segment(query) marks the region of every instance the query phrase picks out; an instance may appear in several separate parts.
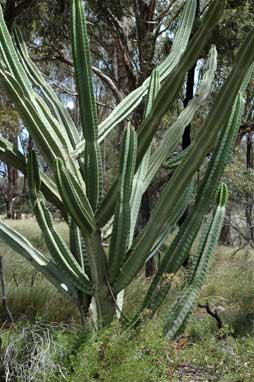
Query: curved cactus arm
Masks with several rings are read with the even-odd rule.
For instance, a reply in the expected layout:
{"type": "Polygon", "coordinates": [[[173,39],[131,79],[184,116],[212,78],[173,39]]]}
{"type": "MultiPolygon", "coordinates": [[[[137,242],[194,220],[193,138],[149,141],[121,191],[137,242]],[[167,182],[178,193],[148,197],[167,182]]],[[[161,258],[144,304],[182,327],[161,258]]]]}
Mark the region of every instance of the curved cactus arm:
{"type": "MultiPolygon", "coordinates": [[[[195,18],[196,4],[196,0],[191,0],[186,3],[184,10],[180,27],[177,32],[169,55],[162,64],[158,66],[159,75],[162,81],[172,72],[179,62],[188,44],[195,18]]],[[[132,92],[120,103],[117,106],[114,110],[99,126],[99,142],[103,141],[110,131],[135,110],[145,97],[149,88],[149,84],[151,79],[149,76],[141,86],[132,92]]],[[[83,140],[77,147],[77,152],[82,152],[85,142],[83,140]]]]}
{"type": "Polygon", "coordinates": [[[164,327],[164,332],[168,339],[173,339],[181,329],[192,309],[193,305],[198,297],[199,293],[209,269],[210,262],[218,241],[222,226],[225,214],[225,207],[228,193],[226,185],[224,184],[220,186],[218,206],[215,213],[208,227],[204,227],[205,233],[202,237],[198,251],[195,267],[193,268],[190,283],[183,290],[179,298],[176,302],[171,311],[164,327]]]}
{"type": "Polygon", "coordinates": [[[240,96],[238,96],[226,130],[222,131],[220,139],[215,152],[207,170],[206,174],[200,187],[199,194],[188,218],[181,227],[177,235],[166,252],[144,300],[142,309],[153,306],[154,311],[159,307],[164,300],[172,284],[166,283],[162,289],[157,292],[156,290],[161,279],[165,273],[174,273],[179,269],[189,252],[201,226],[203,217],[209,210],[211,201],[216,190],[221,174],[227,163],[232,147],[234,140],[235,133],[239,128],[242,109],[240,96]]]}
{"type": "Polygon", "coordinates": [[[209,52],[208,63],[208,69],[201,84],[196,93],[195,97],[191,100],[186,108],[181,112],[176,121],[173,125],[169,127],[162,140],[159,146],[151,156],[146,178],[145,181],[145,189],[147,189],[156,174],[161,166],[166,160],[170,153],[174,152],[179,144],[179,143],[184,132],[185,128],[192,120],[195,114],[205,102],[211,91],[216,69],[217,69],[217,53],[216,48],[214,45],[209,52]]]}
{"type": "Polygon", "coordinates": [[[195,19],[197,7],[197,1],[188,1],[185,6],[179,28],[176,34],[172,45],[170,54],[158,67],[160,77],[163,82],[168,76],[175,68],[179,62],[183,53],[184,53],[187,48],[192,31],[195,19]]]}
{"type": "MultiPolygon", "coordinates": [[[[136,170],[137,170],[150,144],[157,129],[160,125],[161,119],[165,115],[176,96],[181,85],[184,79],[185,74],[193,64],[199,56],[200,53],[205,46],[206,45],[210,30],[214,28],[220,18],[225,2],[224,0],[215,0],[211,5],[203,18],[201,25],[191,40],[191,42],[182,57],[177,70],[173,71],[171,75],[165,80],[161,87],[155,100],[151,111],[141,124],[138,133],[138,149],[136,170]]],[[[105,197],[97,213],[96,218],[97,224],[102,227],[104,226],[113,214],[114,200],[116,196],[116,182],[114,182],[112,187],[109,192],[105,197]]],[[[212,143],[214,140],[214,135],[213,137],[212,143]]],[[[166,215],[165,208],[164,211],[166,215]]]]}
{"type": "Polygon", "coordinates": [[[117,289],[125,288],[142,267],[144,262],[148,257],[154,241],[165,227],[168,217],[168,213],[176,204],[179,196],[186,188],[190,182],[194,174],[198,169],[204,160],[206,155],[212,147],[221,128],[227,123],[228,115],[232,108],[234,101],[245,75],[249,69],[254,59],[254,32],[252,31],[248,37],[246,42],[237,55],[236,63],[231,73],[217,96],[212,109],[206,120],[206,127],[202,128],[199,136],[191,149],[175,172],[169,184],[165,187],[159,200],[152,213],[152,217],[138,238],[122,270],[122,274],[119,277],[117,289]]]}
{"type": "Polygon", "coordinates": [[[15,251],[22,256],[27,260],[32,263],[32,265],[45,275],[51,283],[52,283],[62,292],[69,295],[74,298],[76,298],[76,290],[74,286],[68,278],[64,277],[57,267],[55,263],[50,259],[49,259],[31,245],[31,244],[27,239],[12,228],[1,222],[0,223],[0,237],[7,242],[10,247],[15,251]]]}
{"type": "MultiPolygon", "coordinates": [[[[131,247],[133,241],[135,228],[137,220],[142,198],[144,191],[144,183],[145,177],[147,173],[151,151],[151,147],[149,147],[133,180],[131,197],[130,204],[131,208],[130,217],[129,236],[128,240],[127,249],[131,247]]],[[[156,68],[151,75],[150,80],[148,92],[148,96],[146,108],[145,115],[148,115],[151,110],[153,101],[157,94],[159,90],[160,86],[160,81],[159,72],[156,68]]],[[[116,314],[118,319],[120,319],[123,306],[124,298],[124,289],[117,296],[117,307],[116,314]]],[[[118,273],[120,269],[118,266],[118,273]]],[[[119,255],[121,252],[119,250],[119,255]]],[[[122,256],[122,261],[124,258],[122,256]]]]}
{"type": "MultiPolygon", "coordinates": [[[[208,213],[210,204],[214,194],[215,194],[217,185],[224,169],[229,161],[235,139],[238,132],[243,111],[243,100],[241,94],[239,94],[236,100],[225,131],[222,131],[221,135],[200,187],[195,205],[194,205],[188,220],[183,224],[178,234],[165,254],[165,256],[158,271],[158,275],[166,272],[171,273],[175,273],[189,254],[191,247],[197,235],[202,223],[203,216],[208,213]]],[[[158,306],[159,297],[155,295],[153,297],[153,301],[156,301],[155,305],[158,306]]],[[[168,289],[171,287],[168,284],[168,289]]]]}
{"type": "Polygon", "coordinates": [[[207,238],[211,227],[212,221],[214,217],[212,213],[208,214],[210,215],[204,217],[201,228],[200,227],[200,232],[197,236],[198,240],[198,245],[196,251],[190,259],[190,264],[187,270],[187,275],[186,284],[190,285],[192,281],[201,258],[205,247],[207,238]]]}
{"type": "MultiPolygon", "coordinates": [[[[139,167],[138,171],[137,171],[133,180],[131,200],[130,204],[131,204],[130,229],[129,237],[128,248],[130,248],[133,241],[134,233],[139,211],[141,204],[142,196],[145,190],[144,183],[145,178],[147,174],[148,167],[151,153],[151,145],[147,151],[139,167]]],[[[151,110],[153,102],[159,90],[160,86],[160,80],[159,73],[157,69],[155,69],[152,74],[151,77],[148,92],[148,98],[146,108],[145,116],[148,115],[151,110]]]]}
{"type": "Polygon", "coordinates": [[[72,149],[72,147],[71,143],[68,138],[68,136],[66,132],[62,127],[56,118],[55,118],[45,102],[42,98],[36,95],[34,99],[34,106],[36,109],[39,115],[42,122],[48,130],[49,127],[51,127],[51,134],[55,134],[59,141],[59,144],[63,147],[66,152],[66,153],[70,153],[72,149]]]}
{"type": "Polygon", "coordinates": [[[93,90],[90,52],[87,31],[85,12],[83,5],[82,0],[71,0],[71,21],[72,43],[72,48],[77,88],[79,97],[80,110],[83,133],[85,141],[85,156],[84,171],[88,198],[94,211],[96,210],[101,199],[102,193],[102,162],[99,142],[98,141],[98,126],[96,105],[93,90]]]}
{"type": "Polygon", "coordinates": [[[174,209],[173,210],[171,214],[170,212],[168,219],[168,223],[164,231],[162,231],[160,235],[155,241],[151,250],[150,251],[149,256],[146,261],[147,261],[156,254],[163,244],[168,236],[174,229],[177,223],[185,211],[191,200],[193,193],[193,187],[194,189],[193,182],[190,185],[179,198],[178,202],[174,209]]]}
{"type": "Polygon", "coordinates": [[[69,233],[70,243],[70,247],[71,251],[85,273],[87,275],[88,275],[89,279],[91,278],[91,274],[90,269],[88,256],[86,248],[85,241],[81,233],[80,229],[77,225],[73,219],[72,218],[69,224],[70,229],[69,233]]]}
{"type": "Polygon", "coordinates": [[[12,42],[11,38],[4,21],[1,8],[0,13],[0,35],[1,39],[0,50],[0,75],[1,83],[6,91],[7,95],[11,97],[32,137],[37,145],[45,156],[49,163],[53,163],[55,157],[59,157],[65,160],[69,160],[69,151],[72,151],[72,146],[65,131],[57,120],[52,114],[43,100],[34,90],[25,70],[12,42]]]}
{"type": "Polygon", "coordinates": [[[67,152],[68,146],[59,129],[59,126],[56,120],[51,116],[49,111],[43,101],[36,94],[30,99],[24,95],[24,91],[23,89],[14,77],[7,72],[0,71],[0,75],[1,81],[7,93],[7,95],[11,97],[25,124],[36,143],[49,160],[52,160],[56,156],[63,158],[67,158],[67,152]]]}
{"type": "Polygon", "coordinates": [[[78,289],[88,294],[92,294],[93,288],[91,283],[87,276],[82,269],[64,242],[54,229],[53,221],[51,215],[43,202],[38,195],[38,197],[34,202],[34,210],[36,217],[41,229],[46,242],[48,248],[52,257],[59,268],[68,278],[72,280],[73,285],[78,289]]]}
{"type": "MultiPolygon", "coordinates": [[[[50,149],[43,140],[42,134],[38,131],[35,134],[35,130],[46,130],[47,135],[47,139],[53,149],[53,152],[60,157],[62,156],[63,148],[59,149],[59,146],[66,146],[64,139],[61,139],[61,135],[59,134],[58,127],[52,117],[50,123],[47,122],[47,119],[44,114],[45,110],[41,111],[42,104],[38,104],[38,97],[33,90],[31,83],[28,78],[25,70],[21,64],[10,35],[4,21],[2,10],[0,7],[0,41],[1,39],[0,49],[1,53],[0,66],[2,70],[0,74],[2,83],[7,91],[8,95],[10,95],[17,106],[22,118],[24,117],[24,122],[31,128],[36,140],[40,134],[39,142],[35,142],[42,147],[46,147],[45,151],[49,154],[50,149]]],[[[52,151],[50,157],[52,160],[52,151]]]]}
{"type": "MultiPolygon", "coordinates": [[[[24,155],[14,148],[14,145],[2,137],[0,137],[0,160],[14,167],[20,171],[24,174],[26,174],[26,159],[24,155]]],[[[64,217],[66,217],[66,210],[56,186],[56,185],[52,179],[42,172],[40,173],[41,181],[41,188],[42,192],[47,200],[57,207],[61,212],[64,217]]]]}
{"type": "Polygon", "coordinates": [[[25,44],[21,32],[17,29],[15,29],[15,39],[17,44],[19,57],[23,64],[26,71],[28,77],[31,82],[35,86],[40,89],[46,101],[49,106],[53,111],[56,117],[59,122],[64,128],[73,147],[80,141],[80,137],[77,129],[68,111],[64,106],[57,96],[57,95],[53,90],[48,84],[41,73],[37,67],[30,58],[25,44]]]}
{"type": "Polygon", "coordinates": [[[128,242],[130,230],[131,205],[130,204],[134,171],[136,162],[137,138],[134,128],[128,127],[125,131],[122,144],[120,164],[120,174],[118,194],[112,233],[110,244],[108,266],[109,264],[109,280],[112,282],[118,274],[124,260],[128,246],[128,242]]]}
{"type": "Polygon", "coordinates": [[[7,73],[0,70],[0,75],[1,81],[8,94],[14,102],[14,103],[31,135],[35,141],[38,146],[49,160],[50,161],[54,160],[55,156],[63,157],[63,149],[60,149],[57,143],[58,139],[54,134],[54,138],[48,131],[45,131],[45,136],[43,131],[44,127],[36,111],[36,110],[29,100],[25,97],[22,89],[14,77],[7,73]]]}
{"type": "Polygon", "coordinates": [[[92,292],[92,285],[88,278],[75,258],[69,250],[64,242],[55,230],[52,218],[50,213],[46,207],[43,197],[40,192],[40,186],[41,182],[40,178],[38,165],[35,153],[32,150],[29,155],[27,174],[33,207],[38,223],[42,231],[48,248],[56,264],[67,277],[71,279],[76,288],[81,290],[89,294],[92,292]]]}
{"type": "Polygon", "coordinates": [[[0,42],[1,40],[0,47],[0,67],[4,68],[9,71],[9,73],[13,75],[16,80],[21,84],[24,91],[24,96],[30,97],[30,95],[33,91],[31,84],[27,76],[25,71],[20,62],[5,22],[1,4],[0,7],[0,42]]]}
{"type": "Polygon", "coordinates": [[[10,165],[14,167],[23,173],[25,173],[26,169],[26,161],[25,157],[20,151],[15,148],[13,144],[6,139],[0,136],[0,160],[1,160],[10,165]]]}
{"type": "Polygon", "coordinates": [[[176,154],[174,154],[167,159],[164,164],[168,170],[174,171],[180,164],[186,154],[190,151],[192,144],[185,149],[176,154]]]}
{"type": "Polygon", "coordinates": [[[66,205],[68,211],[76,223],[80,228],[84,236],[89,235],[94,231],[95,227],[94,223],[93,212],[85,192],[77,181],[73,176],[66,168],[63,162],[58,158],[55,163],[56,171],[55,175],[58,188],[63,201],[66,205]]]}
{"type": "Polygon", "coordinates": [[[55,182],[43,172],[40,172],[41,182],[41,190],[43,194],[47,201],[51,203],[61,211],[61,213],[65,220],[67,219],[67,213],[66,208],[62,200],[58,190],[55,182]]]}
{"type": "Polygon", "coordinates": [[[145,113],[144,117],[145,117],[151,112],[153,103],[158,93],[160,88],[160,84],[161,80],[158,68],[155,68],[152,73],[150,77],[149,76],[150,79],[146,104],[145,113]]]}
{"type": "Polygon", "coordinates": [[[139,130],[138,139],[138,148],[137,165],[139,164],[148,147],[150,144],[163,116],[164,116],[175,97],[183,81],[185,74],[198,58],[200,53],[205,46],[209,35],[209,31],[214,28],[217,23],[218,22],[224,7],[224,1],[215,0],[211,5],[203,18],[201,25],[193,37],[180,62],[179,63],[178,70],[172,73],[172,75],[167,78],[163,84],[156,98],[151,112],[141,125],[139,130]]]}
{"type": "Polygon", "coordinates": [[[85,268],[83,253],[82,243],[80,230],[79,228],[72,219],[69,225],[70,228],[69,231],[70,249],[76,260],[79,264],[83,272],[87,274],[85,268]]]}

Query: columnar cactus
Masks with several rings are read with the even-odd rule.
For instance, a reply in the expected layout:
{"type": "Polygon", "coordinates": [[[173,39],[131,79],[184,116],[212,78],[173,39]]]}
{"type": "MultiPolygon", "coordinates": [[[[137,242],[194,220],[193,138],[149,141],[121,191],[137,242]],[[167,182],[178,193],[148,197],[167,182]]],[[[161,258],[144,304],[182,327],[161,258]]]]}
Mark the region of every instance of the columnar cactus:
{"type": "Polygon", "coordinates": [[[186,2],[181,25],[177,33],[169,56],[138,89],[125,98],[102,123],[98,124],[96,106],[91,73],[91,63],[84,7],[82,0],[70,0],[71,12],[72,51],[79,102],[82,130],[81,136],[68,112],[29,57],[28,53],[19,31],[15,32],[13,41],[7,29],[0,8],[0,75],[2,88],[14,103],[26,127],[54,174],[52,179],[40,172],[35,152],[31,151],[27,159],[7,141],[0,137],[0,159],[14,166],[27,175],[34,212],[47,244],[49,256],[43,255],[22,236],[4,223],[0,222],[0,236],[8,242],[10,246],[31,262],[60,290],[78,304],[82,312],[86,314],[92,299],[95,303],[99,325],[108,324],[120,309],[118,297],[139,273],[146,261],[160,249],[169,233],[182,215],[192,196],[192,186],[196,172],[206,160],[207,153],[213,151],[213,156],[209,163],[189,216],[166,251],[139,310],[130,323],[136,325],[143,310],[149,308],[153,313],[158,309],[170,289],[170,282],[165,283],[165,273],[175,274],[190,252],[193,243],[201,228],[203,233],[190,270],[189,280],[177,302],[173,307],[165,327],[165,332],[170,338],[179,331],[194,302],[202,283],[221,228],[225,204],[226,186],[220,186],[220,197],[216,196],[221,175],[228,161],[239,125],[242,111],[242,96],[251,75],[254,56],[254,32],[250,33],[244,45],[239,51],[234,68],[218,94],[195,142],[175,160],[168,159],[178,145],[184,130],[209,95],[216,70],[217,52],[214,46],[210,48],[205,76],[194,98],[181,113],[175,123],[169,127],[159,145],[153,150],[151,143],[164,115],[176,98],[185,75],[206,47],[209,33],[216,24],[223,10],[224,0],[213,0],[195,33],[189,41],[195,17],[196,0],[190,0],[186,2]],[[100,144],[111,131],[146,100],[146,112],[140,127],[135,131],[131,125],[125,129],[122,140],[119,173],[108,192],[103,192],[102,162],[100,144]],[[134,233],[142,197],[158,170],[165,163],[172,167],[173,175],[164,188],[148,223],[135,239],[134,233]],[[56,232],[46,201],[53,203],[61,212],[69,227],[70,237],[70,247],[66,245],[56,232]],[[109,252],[104,251],[102,232],[106,225],[111,227],[109,252]],[[208,219],[205,229],[202,224],[208,219]]]}

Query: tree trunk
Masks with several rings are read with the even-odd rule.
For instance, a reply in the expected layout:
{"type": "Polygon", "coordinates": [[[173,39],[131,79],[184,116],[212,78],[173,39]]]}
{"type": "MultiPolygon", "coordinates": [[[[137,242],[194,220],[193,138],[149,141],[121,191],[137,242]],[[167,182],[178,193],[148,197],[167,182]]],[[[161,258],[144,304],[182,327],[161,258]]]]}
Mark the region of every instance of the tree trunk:
{"type": "MultiPolygon", "coordinates": [[[[183,104],[184,102],[184,108],[186,108],[189,102],[193,99],[194,93],[195,78],[195,74],[197,61],[189,71],[187,77],[186,91],[186,95],[183,104]]],[[[189,124],[185,129],[182,140],[182,148],[183,150],[188,147],[191,143],[191,124],[189,124]]],[[[196,21],[199,19],[200,15],[200,1],[198,0],[197,2],[196,17],[195,15],[196,21]]]]}
{"type": "MultiPolygon", "coordinates": [[[[186,95],[183,104],[184,104],[184,108],[186,108],[189,102],[193,99],[194,93],[195,78],[195,74],[197,61],[189,71],[187,75],[186,91],[186,95]]],[[[182,139],[182,150],[186,149],[191,143],[191,124],[189,124],[185,129],[182,139]]],[[[179,226],[181,226],[184,222],[187,217],[189,212],[189,208],[187,208],[182,216],[179,221],[179,226]]],[[[200,15],[200,1],[198,0],[197,3],[196,16],[196,20],[198,20],[200,15]]]]}
{"type": "MultiPolygon", "coordinates": [[[[246,199],[245,213],[246,221],[247,238],[251,241],[254,241],[254,225],[252,221],[253,207],[253,199],[252,195],[248,195],[246,199]]],[[[253,140],[253,134],[252,132],[248,132],[247,137],[247,142],[246,159],[246,163],[247,169],[253,169],[254,167],[253,152],[253,143],[252,138],[253,140]]]]}
{"type": "Polygon", "coordinates": [[[8,322],[13,323],[13,317],[11,312],[8,306],[7,299],[6,283],[5,282],[4,271],[3,256],[0,256],[0,280],[2,295],[2,304],[4,311],[6,315],[6,318],[8,322]]]}
{"type": "Polygon", "coordinates": [[[254,241],[254,225],[252,220],[253,210],[253,201],[252,196],[247,196],[246,201],[245,211],[246,225],[246,235],[249,241],[254,241]]]}
{"type": "Polygon", "coordinates": [[[6,202],[6,215],[7,219],[13,219],[13,203],[12,201],[7,199],[6,202]]]}
{"type": "Polygon", "coordinates": [[[253,147],[253,133],[251,132],[250,131],[247,135],[247,144],[246,159],[246,163],[247,169],[252,169],[254,168],[254,164],[253,147]]]}
{"type": "MultiPolygon", "coordinates": [[[[150,200],[149,193],[147,190],[143,196],[141,206],[142,226],[143,228],[145,225],[148,221],[150,217],[150,200]]],[[[145,277],[150,277],[154,274],[156,266],[155,265],[155,261],[154,257],[152,257],[146,262],[145,267],[145,277]]]]}
{"type": "Polygon", "coordinates": [[[232,212],[230,207],[229,207],[227,208],[226,209],[226,215],[224,220],[223,225],[220,236],[220,238],[219,240],[221,245],[230,246],[232,245],[231,229],[230,225],[231,219],[231,212],[232,212]]]}
{"type": "Polygon", "coordinates": [[[14,168],[8,165],[7,166],[7,173],[8,183],[6,192],[5,196],[6,204],[6,214],[8,219],[14,219],[14,199],[18,192],[18,171],[14,168]]]}

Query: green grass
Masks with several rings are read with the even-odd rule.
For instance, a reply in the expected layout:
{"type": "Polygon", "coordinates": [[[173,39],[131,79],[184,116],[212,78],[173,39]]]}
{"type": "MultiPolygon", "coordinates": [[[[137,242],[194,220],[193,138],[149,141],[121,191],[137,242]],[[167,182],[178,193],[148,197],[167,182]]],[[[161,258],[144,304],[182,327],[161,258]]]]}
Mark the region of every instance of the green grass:
{"type": "MultiPolygon", "coordinates": [[[[214,381],[225,382],[252,382],[254,378],[254,344],[253,333],[254,311],[254,254],[241,251],[232,257],[233,249],[220,247],[217,252],[211,271],[199,299],[200,304],[208,301],[212,309],[216,309],[223,320],[224,328],[222,332],[218,331],[215,321],[203,310],[195,308],[194,314],[189,322],[183,335],[173,342],[168,342],[162,335],[163,321],[167,315],[169,303],[175,295],[179,286],[174,287],[171,295],[159,314],[151,321],[145,319],[137,331],[124,331],[116,321],[108,328],[95,335],[91,330],[85,332],[81,330],[79,323],[79,315],[75,306],[68,301],[42,276],[38,273],[24,260],[1,241],[0,246],[0,255],[4,256],[9,305],[15,319],[15,325],[8,328],[5,322],[4,312],[0,309],[1,331],[1,356],[3,363],[2,372],[7,366],[14,372],[13,381],[30,381],[32,376],[36,382],[154,382],[214,381]]],[[[149,281],[139,276],[126,291],[125,313],[130,316],[134,313],[146,290],[149,281]]],[[[27,237],[38,248],[46,254],[46,247],[36,223],[33,219],[20,222],[14,221],[9,223],[27,237]]],[[[55,223],[58,231],[66,240],[67,230],[64,223],[55,223]]],[[[180,280],[184,272],[180,272],[180,280]]]]}

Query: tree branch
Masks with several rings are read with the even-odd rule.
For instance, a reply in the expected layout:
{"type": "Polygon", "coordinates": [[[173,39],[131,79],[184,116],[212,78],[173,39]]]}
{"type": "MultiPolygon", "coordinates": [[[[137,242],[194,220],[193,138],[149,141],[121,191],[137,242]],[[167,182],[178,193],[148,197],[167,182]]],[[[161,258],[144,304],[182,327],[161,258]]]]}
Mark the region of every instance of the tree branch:
{"type": "Polygon", "coordinates": [[[209,305],[208,302],[207,303],[202,305],[203,304],[198,304],[198,307],[206,310],[208,314],[216,320],[217,325],[218,329],[222,329],[223,327],[223,323],[221,319],[218,314],[217,310],[214,311],[214,312],[211,310],[209,305]]]}
{"type": "Polygon", "coordinates": [[[106,75],[99,69],[93,66],[92,69],[95,74],[108,86],[118,103],[120,103],[123,98],[123,96],[119,89],[118,89],[113,81],[110,77],[106,75]]]}
{"type": "MultiPolygon", "coordinates": [[[[92,70],[108,87],[111,91],[117,102],[118,103],[120,103],[123,98],[122,94],[115,84],[113,80],[99,69],[93,66],[92,70]]],[[[36,62],[49,61],[57,61],[62,63],[68,66],[73,67],[73,62],[67,59],[63,56],[62,55],[58,55],[52,58],[50,57],[46,57],[36,58],[32,60],[36,62]]]]}

